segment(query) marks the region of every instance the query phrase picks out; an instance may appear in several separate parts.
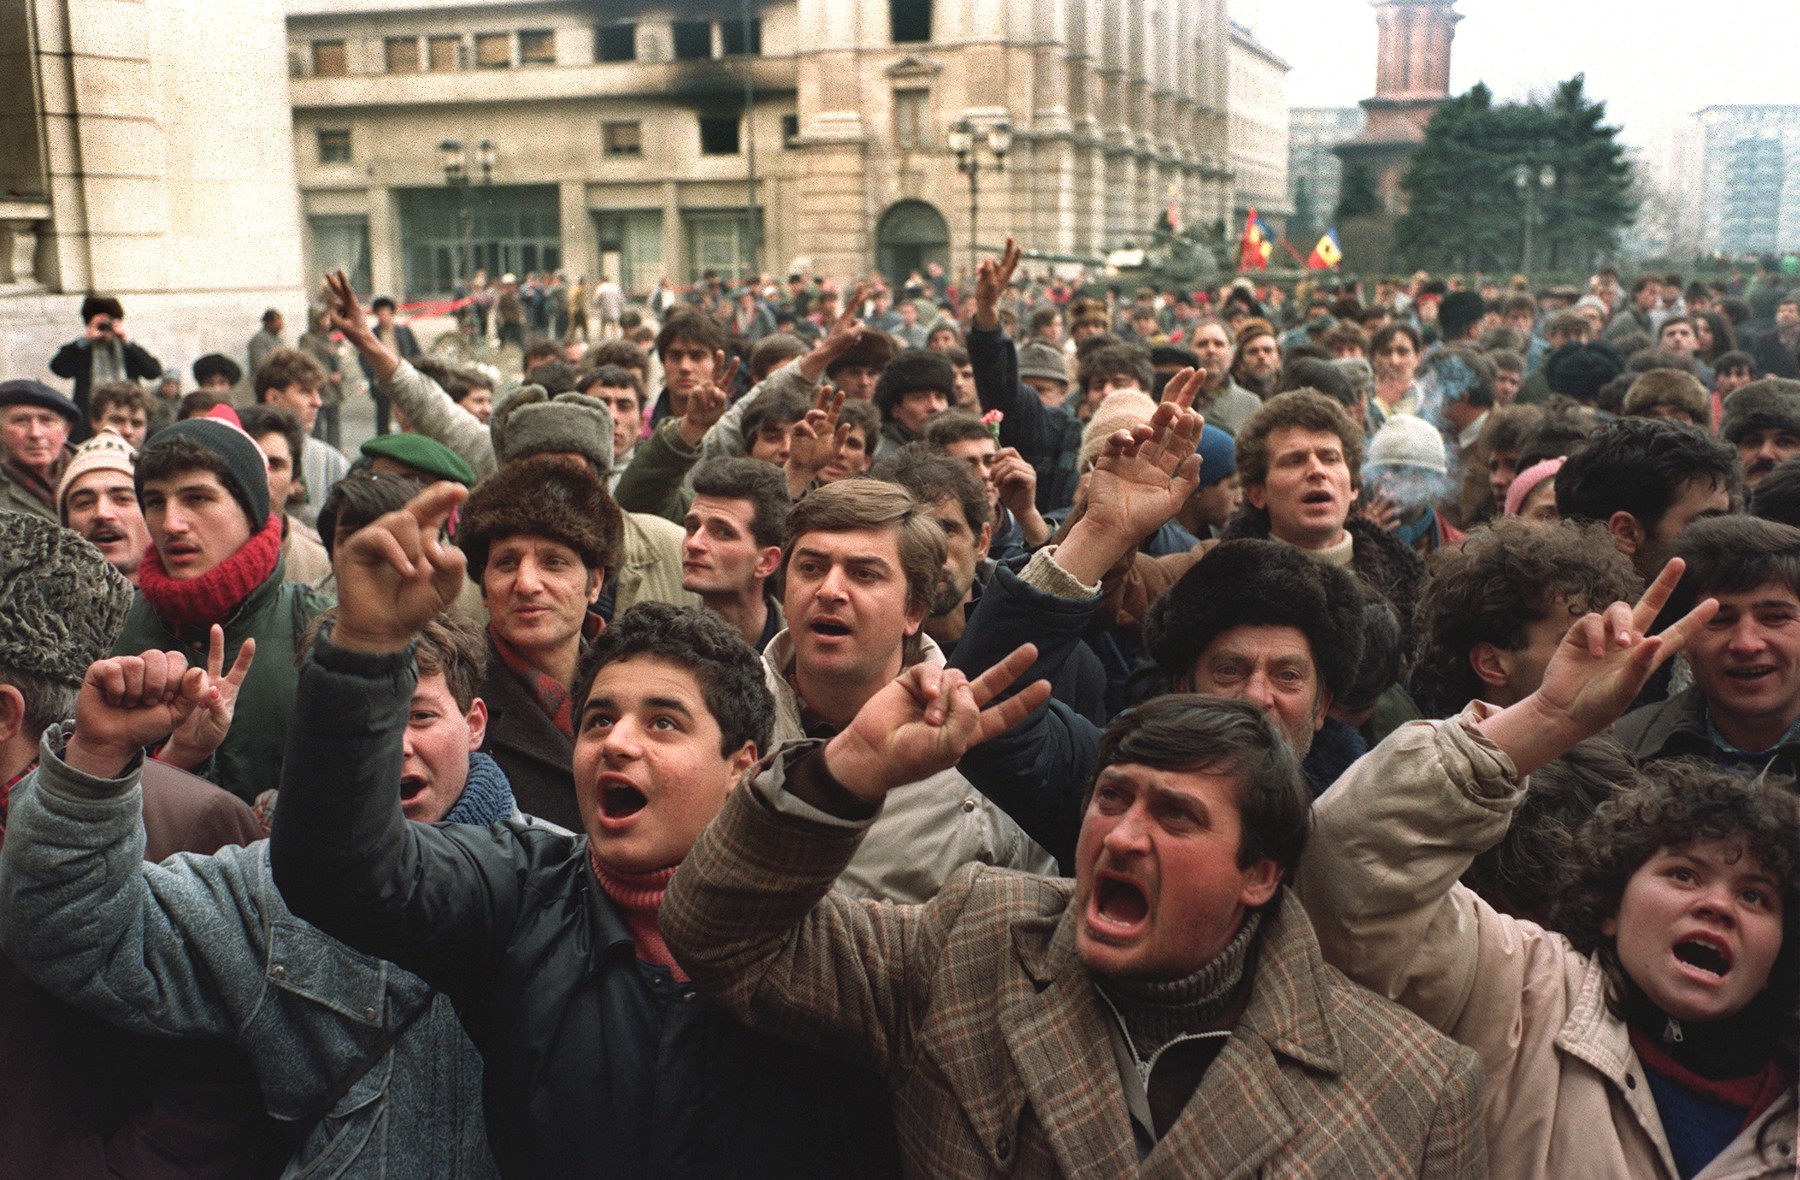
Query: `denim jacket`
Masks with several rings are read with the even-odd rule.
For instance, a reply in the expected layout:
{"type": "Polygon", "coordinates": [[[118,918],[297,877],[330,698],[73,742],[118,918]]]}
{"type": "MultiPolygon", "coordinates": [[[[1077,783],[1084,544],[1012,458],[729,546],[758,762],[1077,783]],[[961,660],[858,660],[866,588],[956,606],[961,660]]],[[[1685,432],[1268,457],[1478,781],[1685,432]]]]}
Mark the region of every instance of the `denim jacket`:
{"type": "Polygon", "coordinates": [[[13,791],[7,839],[0,853],[0,940],[16,964],[50,992],[119,1027],[150,1035],[223,1039],[249,1056],[271,1116],[293,1124],[367,1060],[387,1031],[429,1006],[304,1136],[284,1175],[310,1178],[495,1177],[480,1105],[482,1063],[447,999],[392,963],[358,953],[291,914],[273,884],[266,841],[205,856],[181,854],[159,865],[144,864],[138,765],[111,781],[85,775],[60,760],[61,736],[54,726],[43,742],[41,767],[13,791]]]}

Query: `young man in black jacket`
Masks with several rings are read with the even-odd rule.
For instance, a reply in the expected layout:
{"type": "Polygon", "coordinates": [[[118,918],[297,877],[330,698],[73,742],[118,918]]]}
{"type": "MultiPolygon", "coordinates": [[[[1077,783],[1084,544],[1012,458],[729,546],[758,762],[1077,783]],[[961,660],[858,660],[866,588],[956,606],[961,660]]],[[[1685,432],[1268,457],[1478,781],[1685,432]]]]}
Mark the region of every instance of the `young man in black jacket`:
{"type": "Polygon", "coordinates": [[[414,670],[410,646],[421,622],[455,599],[464,561],[438,534],[464,491],[441,483],[346,541],[337,552],[340,614],[305,661],[271,858],[278,884],[294,912],[359,949],[394,960],[449,994],[486,1064],[485,1103],[490,1141],[503,1173],[513,1176],[870,1176],[899,1171],[885,1098],[873,1075],[751,1032],[694,991],[656,929],[660,895],[697,835],[768,742],[773,713],[757,655],[726,622],[704,611],[642,603],[616,620],[590,649],[576,683],[575,782],[585,839],[499,824],[487,831],[406,824],[398,805],[398,762],[414,670]]]}

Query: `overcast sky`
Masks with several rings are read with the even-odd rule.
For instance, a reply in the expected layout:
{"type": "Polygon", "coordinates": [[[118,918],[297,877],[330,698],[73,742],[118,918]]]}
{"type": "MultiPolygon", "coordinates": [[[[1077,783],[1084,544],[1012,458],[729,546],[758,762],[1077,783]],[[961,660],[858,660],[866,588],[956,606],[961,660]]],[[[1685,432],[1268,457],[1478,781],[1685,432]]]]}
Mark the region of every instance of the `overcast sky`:
{"type": "MultiPolygon", "coordinates": [[[[1625,140],[1644,147],[1656,147],[1668,123],[1707,105],[1738,103],[1800,103],[1800,70],[1792,69],[1791,56],[1800,41],[1800,5],[1780,0],[1683,0],[1459,0],[1452,64],[1452,92],[1460,93],[1483,80],[1503,99],[1524,97],[1584,71],[1589,96],[1607,101],[1609,120],[1622,126],[1625,140]]],[[[1351,105],[1373,93],[1376,37],[1375,13],[1365,0],[1229,0],[1231,13],[1292,65],[1287,91],[1291,106],[1351,105]]]]}

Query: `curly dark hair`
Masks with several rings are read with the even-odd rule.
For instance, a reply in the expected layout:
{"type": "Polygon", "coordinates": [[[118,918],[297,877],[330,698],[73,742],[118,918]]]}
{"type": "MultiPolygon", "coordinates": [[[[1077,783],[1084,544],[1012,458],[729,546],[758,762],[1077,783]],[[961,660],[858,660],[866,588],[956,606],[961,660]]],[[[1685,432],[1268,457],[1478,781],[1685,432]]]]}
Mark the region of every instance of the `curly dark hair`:
{"type": "Polygon", "coordinates": [[[1360,484],[1360,465],[1363,455],[1363,434],[1344,406],[1332,398],[1309,389],[1298,389],[1274,395],[1246,421],[1236,436],[1235,464],[1244,486],[1266,483],[1268,474],[1270,436],[1277,430],[1289,427],[1321,433],[1335,433],[1339,436],[1353,487],[1360,484]]]}
{"type": "Polygon", "coordinates": [[[1581,827],[1603,802],[1624,794],[1638,784],[1636,763],[1627,750],[1609,737],[1595,737],[1582,742],[1530,775],[1530,790],[1513,816],[1503,841],[1477,856],[1461,880],[1499,911],[1547,925],[1551,906],[1557,895],[1556,885],[1570,861],[1570,850],[1581,827]]]}
{"type": "Polygon", "coordinates": [[[1475,699],[1483,699],[1487,688],[1470,667],[1469,652],[1483,641],[1509,652],[1525,647],[1527,625],[1544,618],[1565,599],[1581,614],[1604,609],[1614,601],[1635,601],[1643,585],[1629,559],[1617,551],[1603,525],[1566,522],[1553,527],[1533,525],[1514,517],[1471,532],[1462,547],[1441,549],[1414,616],[1414,629],[1424,645],[1414,670],[1414,685],[1435,717],[1449,715],[1475,699]]]}
{"type": "Polygon", "coordinates": [[[1559,892],[1551,907],[1552,927],[1565,935],[1578,951],[1597,957],[1609,981],[1609,1005],[1617,1015],[1634,985],[1620,962],[1615,940],[1602,932],[1603,925],[1617,915],[1628,881],[1653,855],[1666,848],[1685,848],[1701,842],[1731,841],[1756,858],[1781,885],[1783,941],[1767,987],[1746,1009],[1745,1015],[1771,1046],[1791,1060],[1800,1047],[1800,799],[1793,779],[1766,773],[1752,780],[1701,758],[1661,760],[1642,773],[1635,788],[1600,806],[1573,841],[1559,892]]]}
{"type": "Polygon", "coordinates": [[[721,729],[721,756],[728,757],[748,742],[760,753],[768,751],[774,724],[774,702],[764,678],[762,659],[734,627],[710,610],[648,601],[633,605],[603,631],[581,660],[573,685],[578,710],[585,705],[599,670],[612,663],[636,657],[658,658],[692,672],[707,708],[721,729]]]}

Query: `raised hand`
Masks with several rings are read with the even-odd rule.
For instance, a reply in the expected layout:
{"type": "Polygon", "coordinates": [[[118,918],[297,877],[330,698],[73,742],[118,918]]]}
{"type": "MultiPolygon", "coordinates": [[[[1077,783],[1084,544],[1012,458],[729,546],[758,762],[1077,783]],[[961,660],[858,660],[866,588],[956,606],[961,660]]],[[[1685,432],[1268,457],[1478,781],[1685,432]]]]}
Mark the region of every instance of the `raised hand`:
{"type": "Polygon", "coordinates": [[[1628,709],[1651,675],[1718,612],[1717,599],[1707,598],[1657,636],[1646,633],[1668,601],[1685,568],[1682,559],[1671,559],[1634,607],[1618,601],[1602,612],[1588,614],[1571,626],[1546,667],[1542,683],[1529,698],[1480,722],[1480,728],[1511,758],[1522,775],[1559,756],[1577,742],[1606,730],[1628,709]]]}
{"type": "Polygon", "coordinates": [[[863,304],[869,297],[872,287],[866,283],[859,283],[845,302],[841,313],[830,326],[825,337],[819,341],[809,353],[797,362],[802,373],[811,381],[818,381],[832,361],[855,346],[860,341],[863,325],[859,312],[863,304]]]}
{"type": "Polygon", "coordinates": [[[992,469],[992,479],[997,491],[999,502],[1016,517],[1035,510],[1035,496],[1037,484],[1037,472],[1020,454],[1015,447],[1000,448],[995,454],[992,469]]]}
{"type": "Polygon", "coordinates": [[[971,748],[1016,725],[1050,697],[1050,684],[1040,679],[998,704],[988,704],[1035,662],[1036,648],[1026,643],[971,682],[958,669],[920,664],[907,669],[867,702],[846,728],[828,742],[824,753],[830,773],[847,791],[868,802],[879,802],[888,791],[952,767],[971,748]]]}
{"type": "Polygon", "coordinates": [[[374,334],[368,323],[367,317],[343,270],[339,269],[324,276],[324,286],[328,298],[326,309],[332,327],[354,343],[363,337],[374,338],[374,334]]]}
{"type": "Polygon", "coordinates": [[[468,488],[444,480],[428,486],[402,508],[386,514],[339,544],[332,563],[338,584],[338,612],[331,639],[340,646],[360,651],[390,652],[403,650],[430,619],[454,602],[459,591],[466,562],[463,553],[444,539],[441,533],[452,511],[467,497],[468,488]]]}
{"type": "Polygon", "coordinates": [[[733,355],[728,361],[722,349],[714,352],[714,380],[702,384],[689,392],[685,411],[678,424],[678,431],[689,446],[696,447],[700,445],[710,427],[721,419],[729,403],[729,393],[740,365],[739,359],[733,355]]]}
{"type": "Polygon", "coordinates": [[[851,430],[850,424],[838,422],[845,397],[844,393],[823,385],[815,391],[813,405],[791,429],[789,454],[785,466],[791,498],[797,499],[819,474],[830,465],[847,441],[851,430]]]}
{"type": "Polygon", "coordinates": [[[1009,234],[999,259],[983,258],[977,264],[975,287],[976,307],[974,317],[975,325],[985,330],[991,330],[999,324],[998,308],[999,303],[1010,284],[1015,270],[1023,253],[1009,234]]]}
{"type": "Polygon", "coordinates": [[[158,756],[158,760],[192,771],[199,767],[223,742],[233,719],[236,699],[254,659],[256,644],[254,638],[246,639],[240,647],[229,673],[223,671],[224,629],[214,623],[210,630],[208,656],[205,670],[210,689],[195,710],[174,731],[158,756]]]}
{"type": "Polygon", "coordinates": [[[94,662],[87,671],[75,702],[75,730],[62,757],[70,767],[99,778],[116,778],[140,751],[165,739],[214,693],[204,669],[189,668],[183,654],[152,649],[137,656],[114,657],[94,662]]]}

